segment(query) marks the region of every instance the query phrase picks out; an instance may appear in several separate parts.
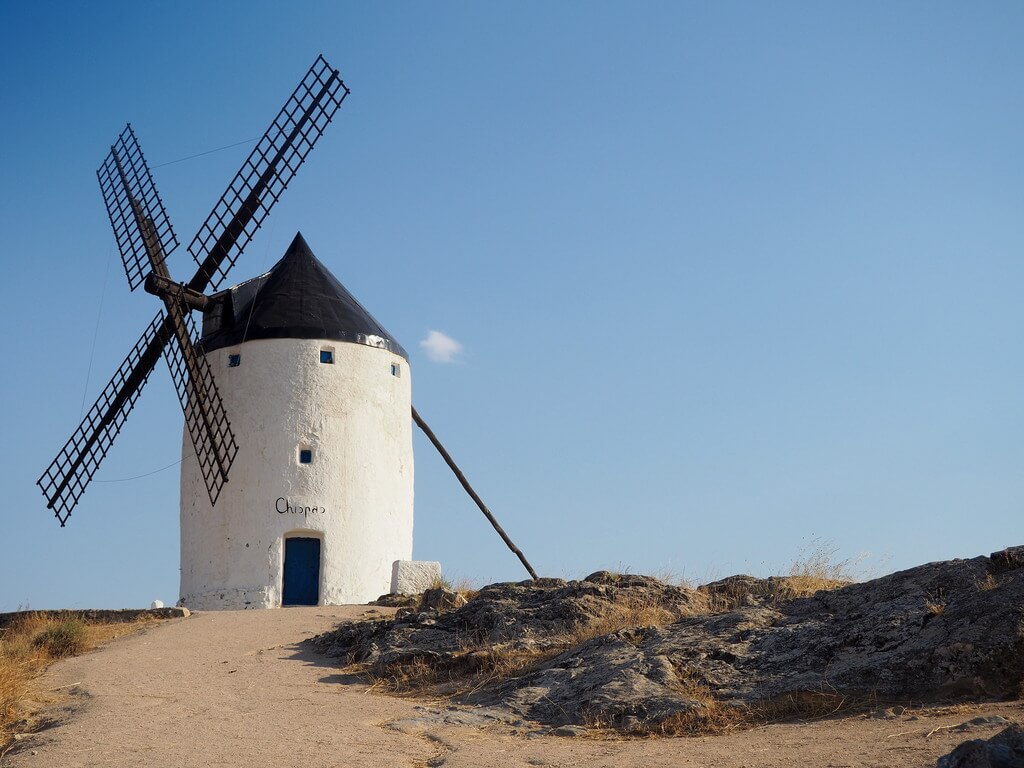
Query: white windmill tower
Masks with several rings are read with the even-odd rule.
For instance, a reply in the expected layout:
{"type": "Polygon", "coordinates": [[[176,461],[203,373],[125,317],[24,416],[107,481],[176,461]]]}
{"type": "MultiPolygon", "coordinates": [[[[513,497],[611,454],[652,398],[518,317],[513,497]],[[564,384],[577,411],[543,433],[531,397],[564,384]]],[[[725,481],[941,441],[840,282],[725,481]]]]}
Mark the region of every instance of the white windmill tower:
{"type": "Polygon", "coordinates": [[[179,244],[131,126],[121,133],[97,174],[130,287],[142,286],[164,304],[67,442],[37,482],[62,528],[109,450],[161,355],[167,362],[186,418],[181,477],[181,602],[199,610],[368,601],[388,590],[393,562],[411,558],[413,519],[412,420],[423,429],[493,526],[535,579],[537,574],[507,536],[411,404],[409,368],[405,351],[314,256],[299,234],[279,263],[266,274],[213,295],[279,198],[350,91],[321,55],[288,99],[187,248],[199,267],[187,284],[171,279],[166,259],[179,244]],[[203,311],[203,335],[197,337],[191,311],[203,311]]]}
{"type": "MultiPolygon", "coordinates": [[[[364,603],[388,591],[394,562],[412,557],[413,509],[413,467],[410,375],[405,351],[317,259],[299,233],[281,260],[267,273],[209,298],[199,346],[214,372],[240,448],[215,509],[203,491],[203,479],[196,461],[183,461],[181,478],[181,602],[193,609],[271,607],[283,604],[364,603]]],[[[183,450],[186,457],[193,450],[186,434],[183,450]]]]}

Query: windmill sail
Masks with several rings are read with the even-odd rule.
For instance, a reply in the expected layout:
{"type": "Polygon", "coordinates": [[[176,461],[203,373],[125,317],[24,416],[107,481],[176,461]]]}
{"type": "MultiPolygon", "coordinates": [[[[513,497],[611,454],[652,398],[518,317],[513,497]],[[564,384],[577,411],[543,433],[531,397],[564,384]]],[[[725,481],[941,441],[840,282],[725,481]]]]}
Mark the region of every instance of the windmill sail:
{"type": "Polygon", "coordinates": [[[129,284],[133,291],[142,283],[151,269],[147,248],[147,237],[158,246],[164,257],[170,254],[179,244],[130,123],[118,138],[97,174],[101,190],[129,284]],[[138,222],[140,217],[149,222],[148,231],[144,231],[138,222]]]}
{"type": "Polygon", "coordinates": [[[349,91],[336,71],[320,55],[248,157],[195,236],[188,249],[200,268],[188,287],[198,290],[218,288],[324,131],[349,91]]]}
{"type": "Polygon", "coordinates": [[[180,313],[171,320],[179,325],[175,332],[177,343],[165,345],[164,355],[175,385],[198,463],[205,482],[211,503],[215,505],[220,492],[228,480],[228,473],[238,451],[238,447],[208,361],[205,356],[196,353],[192,340],[196,338],[194,323],[189,313],[180,313]]]}

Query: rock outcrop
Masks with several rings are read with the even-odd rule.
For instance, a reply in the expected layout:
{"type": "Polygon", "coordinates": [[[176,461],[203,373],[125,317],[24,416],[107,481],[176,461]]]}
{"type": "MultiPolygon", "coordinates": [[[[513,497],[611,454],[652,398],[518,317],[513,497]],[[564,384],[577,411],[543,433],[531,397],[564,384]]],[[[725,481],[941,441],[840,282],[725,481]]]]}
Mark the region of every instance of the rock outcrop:
{"type": "Polygon", "coordinates": [[[693,591],[665,584],[650,577],[612,574],[600,571],[584,580],[568,582],[558,579],[493,584],[483,588],[473,600],[455,610],[445,611],[425,606],[402,613],[395,618],[341,625],[334,631],[313,639],[313,643],[322,651],[349,661],[369,663],[382,670],[390,666],[421,660],[439,665],[439,669],[461,666],[467,649],[496,648],[514,648],[542,651],[563,646],[565,634],[578,628],[594,624],[613,614],[627,615],[646,610],[664,611],[664,617],[670,619],[691,613],[698,602],[693,591]]]}
{"type": "Polygon", "coordinates": [[[858,698],[893,701],[1019,697],[1024,680],[1024,546],[982,557],[927,564],[866,582],[789,600],[776,584],[746,577],[727,585],[738,608],[707,615],[709,588],[687,591],[647,577],[598,573],[579,583],[554,580],[490,585],[464,607],[446,612],[420,611],[392,620],[346,625],[313,641],[321,649],[384,674],[410,662],[426,663],[448,677],[466,674],[502,655],[518,654],[532,663],[465,696],[472,703],[503,706],[524,717],[554,725],[600,723],[630,730],[721,707],[780,716],[812,696],[848,704],[858,698]]]}
{"type": "Polygon", "coordinates": [[[947,755],[940,758],[937,763],[937,768],[1024,768],[1024,728],[1016,724],[1008,727],[990,739],[975,739],[962,743],[947,755]]]}

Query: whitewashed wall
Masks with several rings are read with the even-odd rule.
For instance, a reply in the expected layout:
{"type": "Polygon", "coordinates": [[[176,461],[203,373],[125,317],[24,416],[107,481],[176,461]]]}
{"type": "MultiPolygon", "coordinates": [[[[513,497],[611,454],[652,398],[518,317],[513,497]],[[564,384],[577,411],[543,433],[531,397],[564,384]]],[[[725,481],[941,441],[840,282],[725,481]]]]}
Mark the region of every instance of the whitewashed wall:
{"type": "Polygon", "coordinates": [[[321,537],[320,604],[363,603],[389,592],[392,562],[413,556],[413,471],[410,370],[407,361],[389,351],[356,343],[287,339],[254,340],[208,354],[240,450],[215,508],[211,506],[187,430],[184,435],[181,480],[181,605],[198,610],[280,607],[285,536],[296,535],[321,537]],[[299,449],[312,448],[313,464],[299,464],[299,449]],[[320,364],[320,350],[333,350],[334,364],[320,364]],[[228,368],[228,355],[241,354],[240,366],[228,368]],[[392,375],[391,365],[400,365],[400,376],[392,375]],[[289,506],[302,512],[278,511],[289,506]]]}

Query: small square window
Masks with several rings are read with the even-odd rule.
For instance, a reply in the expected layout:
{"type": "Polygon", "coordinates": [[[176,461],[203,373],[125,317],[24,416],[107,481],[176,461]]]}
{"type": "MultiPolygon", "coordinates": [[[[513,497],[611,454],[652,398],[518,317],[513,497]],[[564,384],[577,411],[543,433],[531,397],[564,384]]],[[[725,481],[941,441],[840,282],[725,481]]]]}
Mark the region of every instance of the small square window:
{"type": "Polygon", "coordinates": [[[311,464],[313,459],[313,453],[311,449],[301,449],[299,452],[299,462],[302,464],[311,464]]]}
{"type": "Polygon", "coordinates": [[[229,354],[228,359],[228,367],[239,367],[241,358],[240,354],[229,354]]]}
{"type": "Polygon", "coordinates": [[[391,365],[391,375],[397,377],[401,377],[401,365],[393,363],[391,365]]]}
{"type": "Polygon", "coordinates": [[[320,363],[325,364],[334,364],[333,351],[329,350],[320,350],[320,363]]]}

